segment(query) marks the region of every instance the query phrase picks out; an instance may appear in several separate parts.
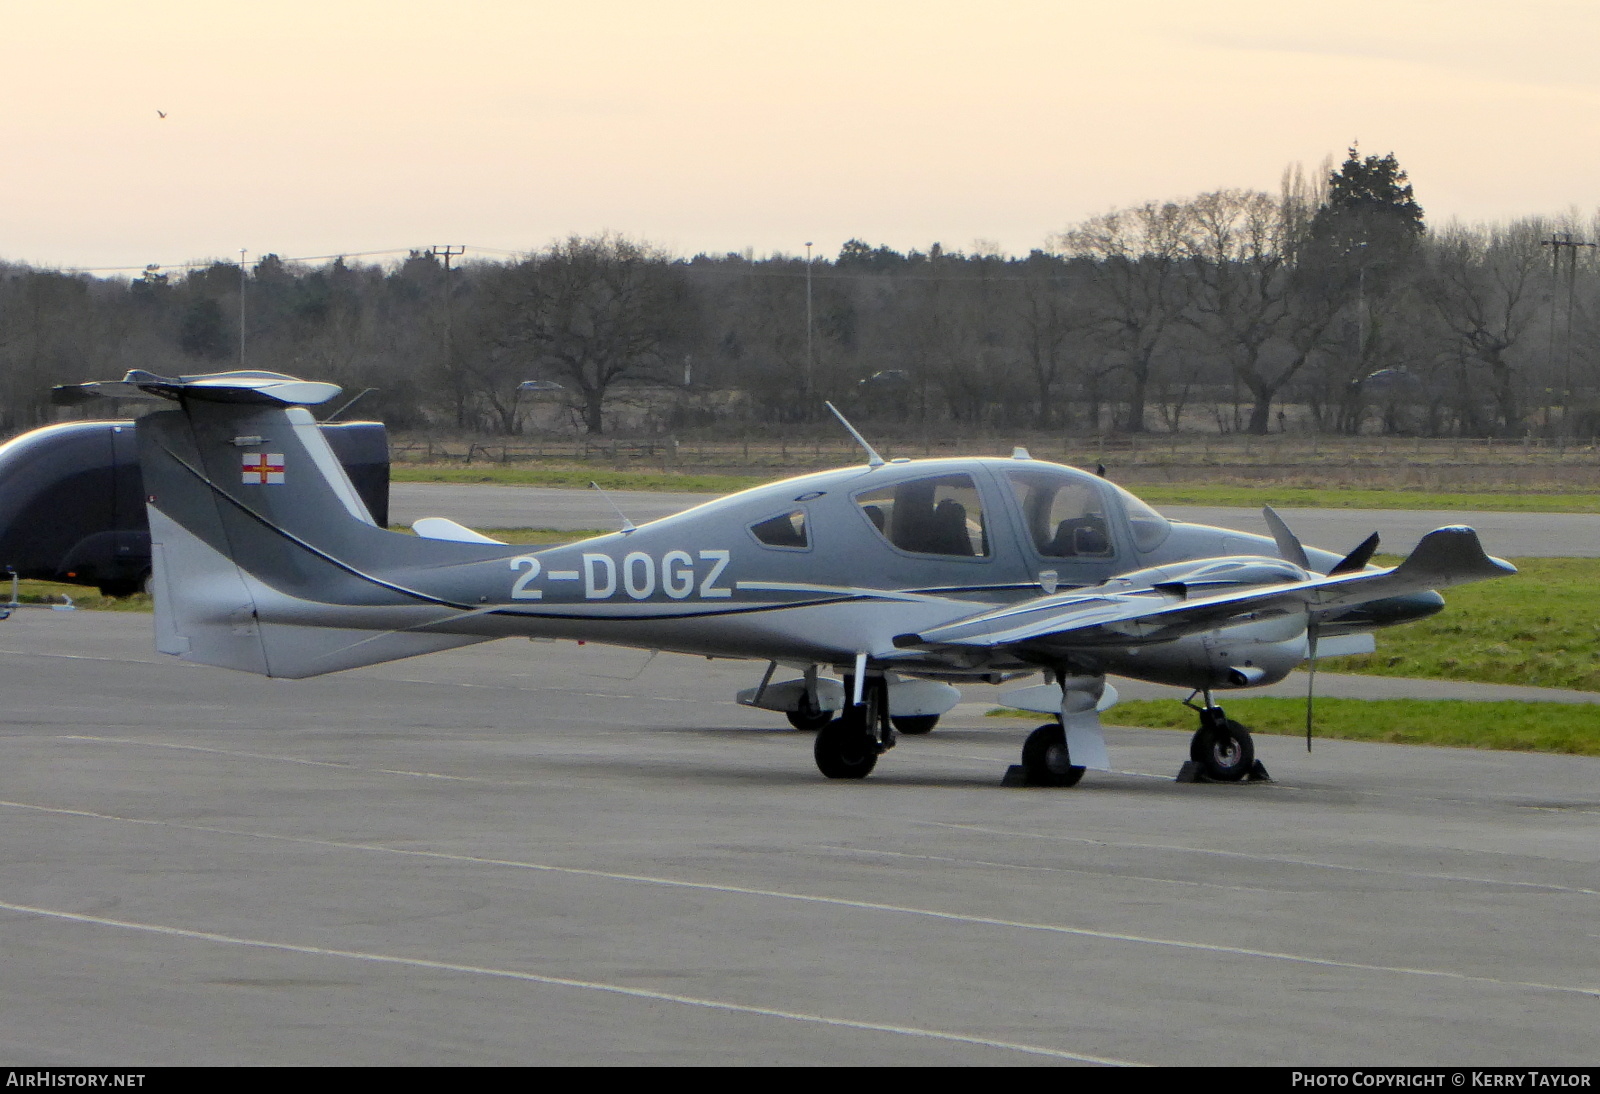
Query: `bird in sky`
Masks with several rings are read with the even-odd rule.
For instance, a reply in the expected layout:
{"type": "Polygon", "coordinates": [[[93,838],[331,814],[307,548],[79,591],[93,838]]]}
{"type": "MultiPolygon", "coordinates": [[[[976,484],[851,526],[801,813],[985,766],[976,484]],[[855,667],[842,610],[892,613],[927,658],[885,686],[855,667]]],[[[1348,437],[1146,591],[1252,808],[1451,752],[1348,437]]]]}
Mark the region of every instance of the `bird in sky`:
{"type": "Polygon", "coordinates": [[[158,109],[157,111],[159,118],[164,119],[167,117],[167,113],[164,111],[158,109]]]}

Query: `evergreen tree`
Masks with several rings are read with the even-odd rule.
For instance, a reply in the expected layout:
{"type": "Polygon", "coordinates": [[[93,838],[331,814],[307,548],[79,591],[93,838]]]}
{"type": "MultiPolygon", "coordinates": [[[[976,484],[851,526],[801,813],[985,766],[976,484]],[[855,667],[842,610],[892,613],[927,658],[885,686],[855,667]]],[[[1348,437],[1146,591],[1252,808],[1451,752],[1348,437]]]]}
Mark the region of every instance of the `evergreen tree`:
{"type": "Polygon", "coordinates": [[[1315,213],[1311,225],[1312,238],[1332,260],[1354,259],[1354,265],[1369,272],[1383,270],[1412,254],[1424,233],[1423,210],[1417,202],[1406,172],[1399,166],[1394,154],[1361,156],[1358,147],[1352,145],[1342,166],[1330,176],[1327,200],[1315,213]]]}

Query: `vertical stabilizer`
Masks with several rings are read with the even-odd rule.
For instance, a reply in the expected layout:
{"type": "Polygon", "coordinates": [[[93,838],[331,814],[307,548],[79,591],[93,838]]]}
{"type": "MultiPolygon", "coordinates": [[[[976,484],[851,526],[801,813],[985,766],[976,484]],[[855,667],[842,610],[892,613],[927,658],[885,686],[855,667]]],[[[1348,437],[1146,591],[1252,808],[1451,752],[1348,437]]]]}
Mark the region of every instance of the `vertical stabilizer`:
{"type": "Polygon", "coordinates": [[[304,677],[484,641],[484,634],[446,633],[447,626],[473,614],[466,607],[414,588],[410,577],[444,565],[496,556],[508,548],[429,541],[379,529],[309,411],[297,403],[321,401],[338,392],[334,387],[263,373],[232,373],[172,379],[132,372],[121,384],[81,385],[87,393],[126,396],[129,390],[175,401],[178,407],[139,418],[137,435],[152,541],[152,573],[158,649],[184,659],[278,677],[304,677]]]}

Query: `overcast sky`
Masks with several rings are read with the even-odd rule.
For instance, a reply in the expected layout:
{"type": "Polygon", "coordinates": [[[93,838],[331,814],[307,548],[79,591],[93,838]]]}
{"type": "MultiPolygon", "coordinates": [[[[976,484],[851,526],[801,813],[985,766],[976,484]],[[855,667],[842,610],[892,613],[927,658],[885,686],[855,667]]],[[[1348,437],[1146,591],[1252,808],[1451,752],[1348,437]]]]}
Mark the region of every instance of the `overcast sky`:
{"type": "Polygon", "coordinates": [[[1275,188],[1287,163],[1314,168],[1358,139],[1364,152],[1396,153],[1432,223],[1594,210],[1600,201],[1600,4],[1590,0],[1343,0],[1337,5],[1286,0],[983,0],[815,0],[780,4],[758,0],[429,0],[276,0],[272,3],[0,0],[0,259],[101,268],[275,252],[289,257],[449,243],[522,252],[572,233],[620,232],[679,253],[741,251],[833,254],[851,236],[894,246],[970,249],[980,240],[1023,254],[1074,221],[1117,206],[1229,187],[1275,188]]]}

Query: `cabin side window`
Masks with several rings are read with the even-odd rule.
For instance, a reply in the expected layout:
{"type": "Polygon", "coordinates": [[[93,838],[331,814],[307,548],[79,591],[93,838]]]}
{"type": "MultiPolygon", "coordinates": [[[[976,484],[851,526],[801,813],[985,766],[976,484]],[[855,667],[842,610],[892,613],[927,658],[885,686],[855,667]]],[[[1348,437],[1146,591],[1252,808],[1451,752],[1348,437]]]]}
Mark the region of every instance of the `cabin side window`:
{"type": "Polygon", "coordinates": [[[1095,482],[1075,476],[1044,471],[1007,470],[1007,475],[1026,523],[1031,541],[1040,555],[1051,558],[1107,558],[1115,553],[1101,493],[1095,482]]]}
{"type": "Polygon", "coordinates": [[[798,509],[751,525],[750,530],[757,540],[767,546],[793,548],[809,548],[808,527],[805,510],[798,509]]]}
{"type": "Polygon", "coordinates": [[[990,552],[986,523],[979,492],[970,474],[953,474],[917,479],[855,495],[856,503],[880,535],[897,548],[911,553],[963,557],[988,557],[990,552]]]}

